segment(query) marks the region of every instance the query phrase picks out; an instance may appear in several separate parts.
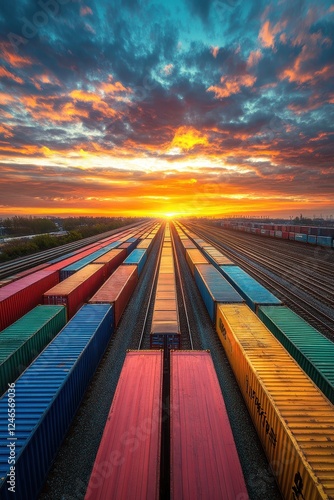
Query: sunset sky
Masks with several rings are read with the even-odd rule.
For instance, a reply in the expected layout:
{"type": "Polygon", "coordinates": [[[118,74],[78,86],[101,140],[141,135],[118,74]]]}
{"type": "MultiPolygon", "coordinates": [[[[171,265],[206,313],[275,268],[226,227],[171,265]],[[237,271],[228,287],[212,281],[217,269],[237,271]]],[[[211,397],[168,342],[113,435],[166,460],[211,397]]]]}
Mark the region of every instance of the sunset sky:
{"type": "Polygon", "coordinates": [[[334,3],[329,1],[175,0],[4,0],[0,7],[0,216],[19,214],[64,215],[213,215],[244,214],[283,216],[334,214],[334,3]]]}

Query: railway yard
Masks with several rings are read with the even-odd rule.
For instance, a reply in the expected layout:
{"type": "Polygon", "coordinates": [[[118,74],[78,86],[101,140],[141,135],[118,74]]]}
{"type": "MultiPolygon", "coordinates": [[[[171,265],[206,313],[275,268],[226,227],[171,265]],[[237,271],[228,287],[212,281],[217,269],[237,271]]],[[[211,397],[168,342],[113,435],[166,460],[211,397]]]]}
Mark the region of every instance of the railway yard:
{"type": "Polygon", "coordinates": [[[15,498],[48,500],[101,499],[222,499],[227,500],[334,499],[334,249],[308,245],[287,239],[268,238],[196,221],[145,221],[0,266],[0,414],[1,418],[0,497],[11,498],[10,481],[15,484],[15,498]],[[12,450],[15,469],[10,469],[9,454],[12,450]],[[6,446],[10,439],[13,450],[6,446]]]}

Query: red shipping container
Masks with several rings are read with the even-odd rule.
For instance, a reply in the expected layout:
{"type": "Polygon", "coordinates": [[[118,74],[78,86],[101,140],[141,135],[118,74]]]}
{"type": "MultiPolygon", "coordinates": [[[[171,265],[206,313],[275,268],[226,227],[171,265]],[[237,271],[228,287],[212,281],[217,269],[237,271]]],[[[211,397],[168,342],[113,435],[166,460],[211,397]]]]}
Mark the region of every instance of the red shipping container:
{"type": "Polygon", "coordinates": [[[294,225],[296,226],[291,226],[293,227],[292,232],[299,233],[300,233],[300,228],[299,224],[298,226],[294,225]]]}
{"type": "Polygon", "coordinates": [[[270,229],[269,234],[271,237],[275,237],[275,230],[271,230],[270,229]]]}
{"type": "Polygon", "coordinates": [[[300,229],[300,233],[305,234],[309,234],[310,227],[308,226],[301,226],[300,229]]]}
{"type": "Polygon", "coordinates": [[[177,500],[203,498],[210,499],[235,500],[239,498],[247,499],[248,496],[243,474],[224,401],[210,353],[203,351],[172,351],[170,361],[171,365],[170,372],[170,464],[171,498],[177,500]]]}
{"type": "Polygon", "coordinates": [[[287,231],[282,231],[282,238],[285,239],[289,239],[289,232],[287,231]]]}
{"type": "Polygon", "coordinates": [[[93,262],[95,264],[106,264],[106,277],[109,277],[119,265],[123,262],[127,255],[127,253],[126,249],[113,249],[100,257],[93,262]]]}
{"type": "Polygon", "coordinates": [[[261,229],[260,228],[256,228],[255,230],[255,234],[261,234],[261,229]]]}
{"type": "Polygon", "coordinates": [[[163,356],[161,351],[133,351],[127,353],[117,386],[95,461],[84,500],[126,499],[143,500],[159,500],[162,404],[163,356]]]}
{"type": "Polygon", "coordinates": [[[50,288],[59,283],[59,275],[58,271],[48,269],[38,271],[16,281],[10,283],[0,289],[0,332],[42,302],[43,293],[50,288]]]}
{"type": "Polygon", "coordinates": [[[106,268],[106,264],[90,264],[63,281],[46,292],[43,297],[44,304],[62,304],[66,306],[67,310],[67,320],[71,319],[81,306],[96,292],[103,282],[106,268]]]}
{"type": "Polygon", "coordinates": [[[289,232],[289,240],[295,240],[295,232],[289,232]]]}
{"type": "Polygon", "coordinates": [[[89,303],[114,303],[115,322],[115,326],[117,326],[124,310],[138,282],[138,271],[136,265],[120,265],[112,275],[89,301],[89,303]]]}

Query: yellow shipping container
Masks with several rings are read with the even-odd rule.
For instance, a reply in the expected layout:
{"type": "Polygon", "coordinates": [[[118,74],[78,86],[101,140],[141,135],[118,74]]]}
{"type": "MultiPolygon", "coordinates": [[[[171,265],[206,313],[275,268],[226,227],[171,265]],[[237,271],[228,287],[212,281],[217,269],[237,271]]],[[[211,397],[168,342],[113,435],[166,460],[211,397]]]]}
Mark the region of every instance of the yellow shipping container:
{"type": "Polygon", "coordinates": [[[218,304],[216,323],[216,330],[222,343],[269,461],[285,499],[303,499],[307,500],[334,499],[334,407],[247,305],[218,304]]]}

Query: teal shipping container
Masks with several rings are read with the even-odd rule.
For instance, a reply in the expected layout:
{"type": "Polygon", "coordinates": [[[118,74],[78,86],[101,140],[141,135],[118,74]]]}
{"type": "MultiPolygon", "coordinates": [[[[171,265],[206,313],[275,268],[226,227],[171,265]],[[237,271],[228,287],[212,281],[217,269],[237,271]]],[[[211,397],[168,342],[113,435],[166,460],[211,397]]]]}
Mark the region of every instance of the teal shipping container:
{"type": "Polygon", "coordinates": [[[255,312],[256,312],[258,305],[279,305],[283,303],[276,297],[246,272],[238,266],[226,266],[224,265],[219,267],[226,278],[245,300],[249,307],[255,312]]]}
{"type": "Polygon", "coordinates": [[[125,266],[126,265],[137,265],[138,271],[138,272],[139,277],[141,273],[147,260],[147,250],[145,249],[134,249],[128,256],[124,261],[125,266]]]}
{"type": "Polygon", "coordinates": [[[243,298],[240,295],[227,281],[217,269],[212,264],[197,264],[195,267],[195,272],[194,274],[196,283],[212,321],[215,322],[216,318],[216,302],[225,303],[240,303],[244,302],[243,298]]]}
{"type": "Polygon", "coordinates": [[[269,306],[261,306],[258,311],[258,316],[263,322],[293,357],[329,400],[334,404],[334,343],[329,340],[298,315],[286,306],[273,307],[269,306]]]}
{"type": "Polygon", "coordinates": [[[17,378],[33,360],[44,348],[60,331],[66,325],[66,310],[64,306],[44,305],[39,305],[20,319],[0,333],[0,395],[4,393],[8,388],[8,384],[14,382],[17,378]]]}

